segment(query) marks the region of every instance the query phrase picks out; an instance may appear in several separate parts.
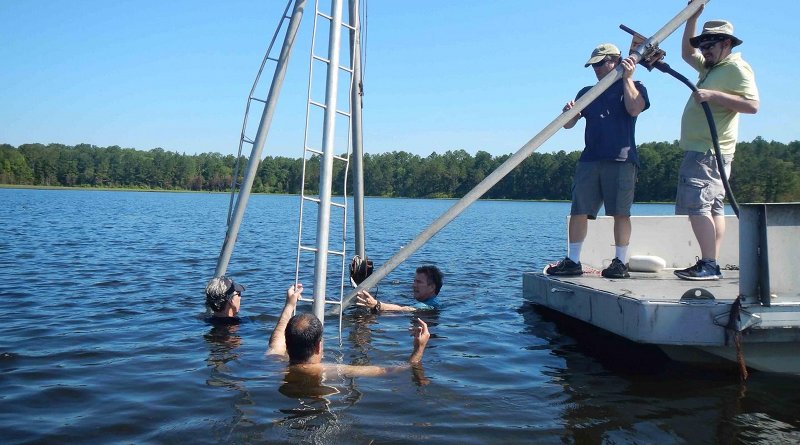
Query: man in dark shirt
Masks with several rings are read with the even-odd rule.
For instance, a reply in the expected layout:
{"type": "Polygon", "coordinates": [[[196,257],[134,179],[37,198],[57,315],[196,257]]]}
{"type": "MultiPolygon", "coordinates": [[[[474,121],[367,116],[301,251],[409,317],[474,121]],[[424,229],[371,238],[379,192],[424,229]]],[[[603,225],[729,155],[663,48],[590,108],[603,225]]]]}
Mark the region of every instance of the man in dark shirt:
{"type": "MultiPolygon", "coordinates": [[[[639,82],[632,79],[636,63],[629,57],[622,60],[620,50],[613,44],[605,43],[596,47],[584,67],[592,66],[597,79],[601,79],[621,65],[623,69],[623,77],[613,84],[563,127],[567,129],[573,128],[581,117],[586,117],[585,146],[577,166],[573,185],[571,215],[569,223],[569,245],[567,257],[546,269],[547,274],[561,276],[575,276],[583,273],[580,261],[580,252],[588,230],[588,219],[595,219],[600,208],[604,204],[606,215],[614,217],[615,254],[610,266],[602,271],[603,276],[609,278],[628,278],[627,259],[631,231],[630,214],[639,161],[634,138],[636,117],[650,106],[646,88],[639,82]]],[[[564,113],[575,105],[574,100],[568,102],[563,108],[564,113]]],[[[576,100],[585,94],[591,87],[587,86],[579,91],[576,100]]]]}

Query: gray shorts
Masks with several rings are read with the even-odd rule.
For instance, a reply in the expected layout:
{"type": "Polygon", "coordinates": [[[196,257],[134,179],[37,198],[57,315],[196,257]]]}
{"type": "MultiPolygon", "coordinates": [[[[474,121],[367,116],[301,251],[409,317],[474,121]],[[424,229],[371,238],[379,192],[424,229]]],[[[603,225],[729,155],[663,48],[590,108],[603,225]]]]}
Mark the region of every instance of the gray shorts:
{"type": "MultiPolygon", "coordinates": [[[[720,216],[724,215],[724,204],[725,190],[719,172],[715,156],[709,152],[703,153],[691,151],[687,151],[685,155],[679,170],[679,177],[676,195],[675,215],[707,215],[720,216]]],[[[734,155],[723,155],[726,175],[730,178],[731,166],[734,155]]]]}
{"type": "Polygon", "coordinates": [[[630,210],[633,202],[637,171],[637,166],[630,162],[604,161],[593,161],[589,162],[578,162],[573,183],[571,215],[586,215],[591,219],[595,219],[601,206],[605,205],[605,215],[610,216],[630,216],[630,210]]]}

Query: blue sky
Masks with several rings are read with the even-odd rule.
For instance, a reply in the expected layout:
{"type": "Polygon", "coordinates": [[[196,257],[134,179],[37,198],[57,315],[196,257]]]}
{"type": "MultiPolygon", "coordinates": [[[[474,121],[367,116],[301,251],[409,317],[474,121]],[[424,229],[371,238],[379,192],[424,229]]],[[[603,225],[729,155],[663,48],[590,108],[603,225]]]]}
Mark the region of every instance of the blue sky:
{"type": "MultiPolygon", "coordinates": [[[[109,0],[0,0],[0,143],[84,143],[194,153],[205,152],[236,153],[246,98],[285,1],[109,0]]],[[[374,153],[402,150],[425,156],[459,148],[473,154],[481,149],[495,155],[513,153],[552,120],[581,87],[595,83],[593,72],[582,66],[595,44],[608,41],[626,49],[631,38],[617,27],[621,22],[649,36],[685,7],[685,0],[622,1],[462,0],[368,0],[364,124],[365,151],[374,153]]],[[[761,97],[760,113],[741,117],[740,140],[751,140],[757,136],[786,143],[798,139],[797,49],[800,45],[796,22],[800,1],[782,0],[762,3],[742,0],[711,0],[700,20],[729,18],[744,43],[739,49],[755,71],[761,97]]],[[[302,154],[311,14],[306,14],[263,155],[298,157],[302,154]]],[[[637,132],[638,142],[677,140],[680,118],[689,90],[665,74],[638,67],[635,77],[648,86],[652,107],[640,116],[637,132]]],[[[583,123],[570,130],[560,130],[539,151],[582,149],[583,123]]],[[[697,77],[679,57],[681,27],[662,44],[669,64],[692,79],[697,77]]]]}

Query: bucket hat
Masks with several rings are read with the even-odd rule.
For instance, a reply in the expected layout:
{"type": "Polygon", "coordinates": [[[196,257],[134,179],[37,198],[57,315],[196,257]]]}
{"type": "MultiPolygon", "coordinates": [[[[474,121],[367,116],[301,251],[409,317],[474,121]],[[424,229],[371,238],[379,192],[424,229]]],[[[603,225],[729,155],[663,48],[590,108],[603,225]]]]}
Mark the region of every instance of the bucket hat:
{"type": "Polygon", "coordinates": [[[697,48],[699,44],[705,41],[714,41],[728,38],[732,40],[731,48],[737,46],[743,43],[742,40],[733,35],[733,26],[730,22],[723,20],[712,20],[706,22],[703,26],[701,34],[689,39],[691,46],[697,48]]]}

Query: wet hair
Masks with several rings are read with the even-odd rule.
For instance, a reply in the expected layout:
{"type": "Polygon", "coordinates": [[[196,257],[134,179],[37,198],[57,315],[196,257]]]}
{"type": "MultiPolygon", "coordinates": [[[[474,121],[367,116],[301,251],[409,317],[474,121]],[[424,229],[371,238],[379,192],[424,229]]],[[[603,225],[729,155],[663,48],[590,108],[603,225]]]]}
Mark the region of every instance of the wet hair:
{"type": "Polygon", "coordinates": [[[429,283],[433,283],[435,286],[435,294],[438,295],[441,288],[443,284],[443,274],[439,268],[433,265],[426,265],[417,268],[416,273],[425,275],[429,283]]]}
{"type": "Polygon", "coordinates": [[[288,322],[285,332],[285,340],[287,352],[291,363],[294,364],[307,362],[314,353],[317,346],[322,338],[323,330],[323,326],[319,319],[313,314],[309,313],[295,314],[288,322]]]}

